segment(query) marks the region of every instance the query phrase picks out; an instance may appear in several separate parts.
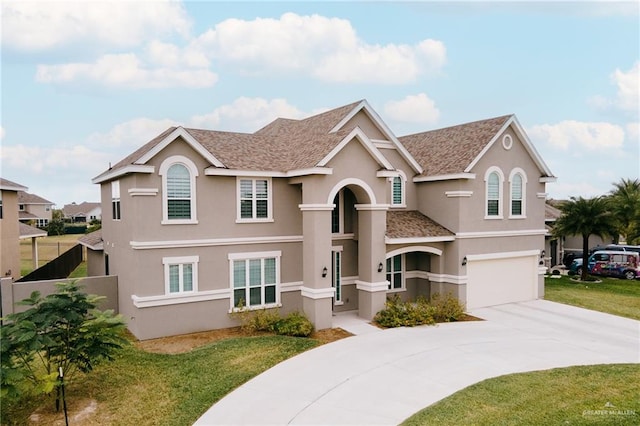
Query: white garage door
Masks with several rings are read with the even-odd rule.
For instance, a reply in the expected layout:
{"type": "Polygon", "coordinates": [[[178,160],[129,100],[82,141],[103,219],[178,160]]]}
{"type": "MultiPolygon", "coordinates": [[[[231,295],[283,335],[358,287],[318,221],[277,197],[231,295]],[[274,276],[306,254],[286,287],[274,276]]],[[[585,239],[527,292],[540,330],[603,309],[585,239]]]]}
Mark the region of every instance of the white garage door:
{"type": "Polygon", "coordinates": [[[467,271],[467,309],[471,309],[507,303],[538,299],[538,255],[529,251],[524,254],[511,253],[490,255],[468,256],[467,271]]]}

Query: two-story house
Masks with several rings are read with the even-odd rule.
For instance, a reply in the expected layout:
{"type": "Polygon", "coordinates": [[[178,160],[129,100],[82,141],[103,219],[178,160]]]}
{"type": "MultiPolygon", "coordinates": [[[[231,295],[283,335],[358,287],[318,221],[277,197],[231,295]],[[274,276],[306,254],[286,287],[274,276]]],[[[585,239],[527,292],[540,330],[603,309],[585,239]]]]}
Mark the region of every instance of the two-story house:
{"type": "Polygon", "coordinates": [[[29,193],[25,191],[19,191],[18,196],[19,218],[20,222],[27,223],[31,222],[35,226],[42,228],[46,227],[52,219],[52,209],[55,204],[38,195],[29,193]]]}
{"type": "Polygon", "coordinates": [[[18,193],[28,189],[24,186],[0,177],[0,277],[11,277],[16,280],[21,277],[20,258],[20,230],[18,198],[18,193]]]}
{"type": "Polygon", "coordinates": [[[283,311],[302,310],[319,329],[331,327],[333,312],[353,310],[370,320],[384,305],[387,295],[397,293],[404,299],[449,292],[466,304],[468,309],[539,298],[544,293],[541,258],[545,243],[545,183],[556,180],[513,115],[509,115],[398,138],[364,99],[302,120],[278,119],[252,134],[171,127],[93,180],[101,189],[103,215],[102,236],[105,270],[119,277],[119,308],[134,335],[142,339],[234,326],[238,324],[229,315],[239,304],[251,309],[277,307],[283,311]]]}

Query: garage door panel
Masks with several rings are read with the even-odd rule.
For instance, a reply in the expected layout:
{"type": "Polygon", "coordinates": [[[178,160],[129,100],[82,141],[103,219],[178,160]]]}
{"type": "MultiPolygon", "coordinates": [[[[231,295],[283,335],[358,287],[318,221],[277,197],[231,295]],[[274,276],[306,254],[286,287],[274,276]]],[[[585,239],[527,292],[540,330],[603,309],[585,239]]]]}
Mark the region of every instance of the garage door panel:
{"type": "Polygon", "coordinates": [[[519,257],[490,259],[468,261],[467,267],[467,309],[471,309],[488,306],[537,299],[537,256],[531,256],[519,257]]]}

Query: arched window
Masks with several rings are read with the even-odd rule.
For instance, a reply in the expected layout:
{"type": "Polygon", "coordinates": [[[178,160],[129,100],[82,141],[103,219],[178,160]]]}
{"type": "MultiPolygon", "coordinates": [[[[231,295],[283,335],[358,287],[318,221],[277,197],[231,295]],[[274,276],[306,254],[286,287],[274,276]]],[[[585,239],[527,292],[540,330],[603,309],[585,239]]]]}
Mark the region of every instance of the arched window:
{"type": "Polygon", "coordinates": [[[525,205],[526,183],[526,176],[523,170],[517,168],[512,171],[509,178],[510,184],[510,217],[525,217],[525,205]]]}
{"type": "Polygon", "coordinates": [[[391,207],[404,207],[406,203],[405,198],[405,188],[406,176],[400,170],[400,174],[391,178],[391,207]]]}
{"type": "Polygon", "coordinates": [[[485,218],[502,218],[502,185],[504,178],[502,173],[498,167],[491,167],[485,176],[486,186],[486,205],[485,218]]]}
{"type": "Polygon", "coordinates": [[[165,159],[160,168],[160,173],[163,177],[163,224],[178,224],[197,223],[196,208],[195,178],[198,174],[195,165],[188,159],[182,156],[176,156],[165,159]]]}

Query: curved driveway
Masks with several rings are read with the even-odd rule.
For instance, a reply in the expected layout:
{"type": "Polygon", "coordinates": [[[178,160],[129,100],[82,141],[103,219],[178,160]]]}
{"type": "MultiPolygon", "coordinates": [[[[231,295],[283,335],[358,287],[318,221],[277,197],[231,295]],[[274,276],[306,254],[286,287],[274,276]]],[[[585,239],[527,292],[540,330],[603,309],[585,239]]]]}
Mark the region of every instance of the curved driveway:
{"type": "Polygon", "coordinates": [[[640,362],[640,321],[633,320],[542,300],[475,309],[471,314],[485,320],[386,330],[359,335],[325,345],[299,355],[276,366],[241,386],[214,405],[197,421],[196,425],[284,425],[288,424],[343,425],[396,425],[419,410],[465,387],[485,379],[506,374],[575,365],[640,362]]]}

